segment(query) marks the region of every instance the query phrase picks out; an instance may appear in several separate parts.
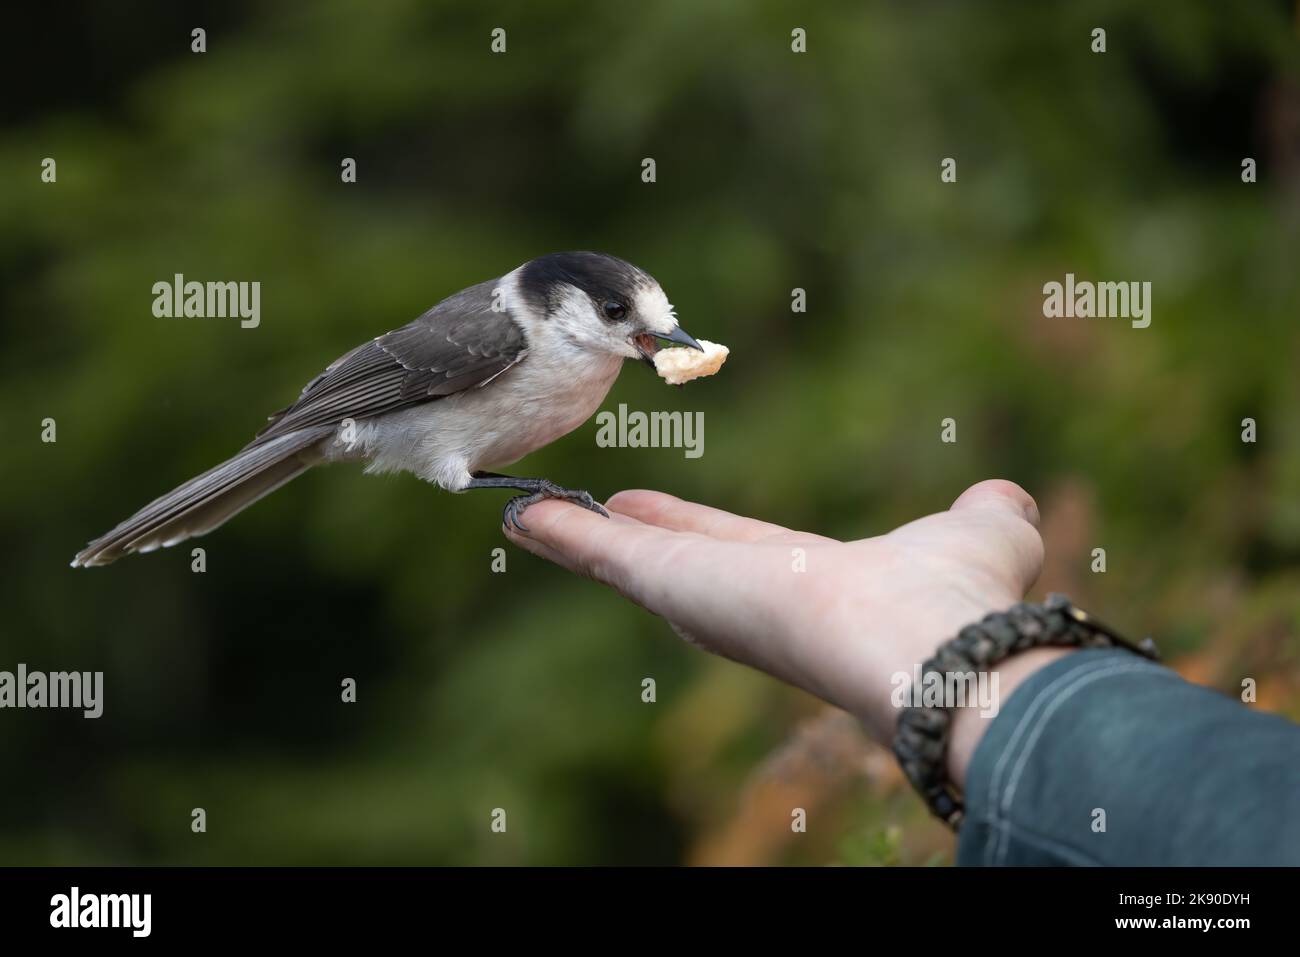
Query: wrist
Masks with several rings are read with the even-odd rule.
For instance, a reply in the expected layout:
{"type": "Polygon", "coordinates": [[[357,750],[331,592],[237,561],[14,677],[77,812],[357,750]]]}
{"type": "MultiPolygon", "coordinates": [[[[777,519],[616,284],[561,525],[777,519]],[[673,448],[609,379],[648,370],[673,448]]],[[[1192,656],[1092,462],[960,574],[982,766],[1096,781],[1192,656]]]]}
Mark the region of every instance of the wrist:
{"type": "MultiPolygon", "coordinates": [[[[867,644],[869,680],[858,687],[865,696],[853,710],[861,718],[877,740],[889,747],[894,737],[900,712],[910,698],[907,692],[921,667],[944,642],[954,637],[963,627],[981,620],[990,613],[1006,611],[1020,600],[1020,596],[990,589],[986,592],[951,587],[902,605],[906,610],[879,622],[872,630],[880,638],[867,644]]],[[[965,729],[978,740],[986,723],[965,729]]],[[[1005,688],[999,678],[999,692],[1005,688]]]]}
{"type": "Polygon", "coordinates": [[[1155,644],[1149,637],[1136,644],[1074,606],[1067,597],[1054,593],[1042,604],[1018,603],[1006,612],[993,613],[960,629],[956,636],[943,643],[922,666],[912,692],[901,709],[892,747],[903,769],[934,814],[955,829],[960,828],[965,809],[961,786],[968,766],[988,721],[1000,712],[1000,701],[1030,676],[1071,648],[1119,647],[1151,660],[1159,660],[1155,644]],[[952,746],[959,723],[963,725],[961,749],[952,746]],[[1004,675],[1009,683],[1004,693],[1001,685],[1004,675]],[[972,714],[972,702],[978,705],[980,714],[972,714]]]}
{"type": "MultiPolygon", "coordinates": [[[[947,757],[947,769],[950,779],[964,791],[967,769],[978,746],[997,714],[986,714],[977,707],[966,707],[954,710],[947,757]]],[[[996,684],[998,693],[997,709],[998,714],[1016,688],[1036,672],[1054,661],[1077,650],[1073,648],[1033,648],[1009,658],[992,670],[997,674],[996,684]]]]}

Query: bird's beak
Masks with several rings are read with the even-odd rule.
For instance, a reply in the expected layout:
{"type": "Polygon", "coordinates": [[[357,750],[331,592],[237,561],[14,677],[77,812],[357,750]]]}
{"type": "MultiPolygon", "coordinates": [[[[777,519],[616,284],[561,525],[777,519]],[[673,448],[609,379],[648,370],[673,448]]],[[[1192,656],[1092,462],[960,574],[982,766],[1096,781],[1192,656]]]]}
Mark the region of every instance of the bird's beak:
{"type": "Polygon", "coordinates": [[[670,334],[646,333],[637,334],[634,338],[634,342],[642,360],[654,368],[654,355],[660,348],[657,340],[661,339],[704,351],[702,346],[690,335],[680,327],[676,327],[670,334]]]}
{"type": "Polygon", "coordinates": [[[704,351],[703,347],[690,335],[686,331],[679,327],[675,327],[672,333],[659,337],[669,341],[688,346],[700,351],[704,351]]]}

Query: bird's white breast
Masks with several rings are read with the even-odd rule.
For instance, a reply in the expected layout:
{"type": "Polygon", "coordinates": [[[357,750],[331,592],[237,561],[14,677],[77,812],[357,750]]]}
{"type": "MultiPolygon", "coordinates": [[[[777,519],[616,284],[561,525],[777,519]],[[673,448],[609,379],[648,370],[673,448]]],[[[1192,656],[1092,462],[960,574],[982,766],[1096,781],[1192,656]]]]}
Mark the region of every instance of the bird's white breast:
{"type": "Polygon", "coordinates": [[[368,472],[408,471],[453,491],[465,488],[473,471],[501,469],[579,427],[597,411],[617,376],[624,359],[577,347],[545,319],[528,328],[528,352],[520,362],[482,386],[360,423],[351,454],[344,454],[337,440],[330,451],[330,458],[362,458],[368,461],[368,472]]]}

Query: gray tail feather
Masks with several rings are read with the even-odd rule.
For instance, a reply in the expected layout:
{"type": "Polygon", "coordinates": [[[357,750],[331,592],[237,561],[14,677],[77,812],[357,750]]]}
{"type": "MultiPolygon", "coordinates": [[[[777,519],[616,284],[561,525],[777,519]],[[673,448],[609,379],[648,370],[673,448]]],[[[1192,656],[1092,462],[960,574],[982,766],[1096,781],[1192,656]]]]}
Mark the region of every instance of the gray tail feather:
{"type": "Polygon", "coordinates": [[[278,488],[321,460],[312,447],[334,431],[332,425],[298,431],[246,447],[232,458],[192,479],[147,505],[106,534],[88,544],[71,563],[73,567],[103,565],[131,553],[152,551],[211,531],[242,510],[278,488]]]}

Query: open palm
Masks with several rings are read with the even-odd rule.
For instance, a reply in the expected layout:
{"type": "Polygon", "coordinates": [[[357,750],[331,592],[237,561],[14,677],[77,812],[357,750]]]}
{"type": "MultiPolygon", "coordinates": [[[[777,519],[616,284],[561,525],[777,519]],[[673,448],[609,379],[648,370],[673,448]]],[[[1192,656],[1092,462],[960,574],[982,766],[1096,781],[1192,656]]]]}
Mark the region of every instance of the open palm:
{"type": "Polygon", "coordinates": [[[527,534],[507,528],[508,537],[525,549],[607,585],[671,623],[681,636],[715,653],[762,670],[861,717],[881,742],[891,739],[897,712],[890,704],[891,676],[911,670],[962,627],[1021,599],[1037,577],[1043,560],[1037,509],[1031,497],[1014,483],[992,480],[970,487],[951,507],[872,538],[845,542],[737,515],[653,491],[622,491],[608,500],[609,519],[565,503],[548,501],[530,507],[524,516],[527,534]]]}

